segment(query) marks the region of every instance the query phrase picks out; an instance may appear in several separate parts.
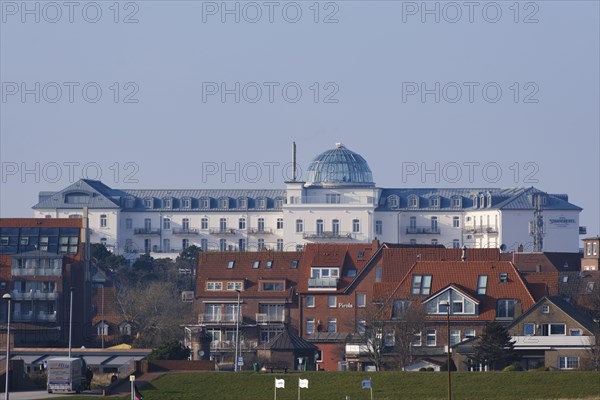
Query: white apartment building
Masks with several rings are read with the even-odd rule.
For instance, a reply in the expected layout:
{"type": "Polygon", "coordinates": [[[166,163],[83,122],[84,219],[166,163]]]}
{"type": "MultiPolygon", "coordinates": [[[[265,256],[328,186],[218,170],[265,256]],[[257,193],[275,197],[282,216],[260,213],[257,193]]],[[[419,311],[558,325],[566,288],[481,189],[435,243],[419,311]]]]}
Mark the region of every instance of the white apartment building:
{"type": "Polygon", "coordinates": [[[180,190],[160,189],[147,190],[131,189],[113,189],[98,181],[81,179],[59,192],[40,192],[39,201],[33,208],[35,217],[58,218],[82,216],[84,207],[88,209],[92,242],[104,243],[110,250],[134,259],[139,253],[155,253],[159,257],[173,257],[185,247],[195,245],[205,250],[240,251],[266,248],[283,251],[295,250],[310,242],[369,242],[375,239],[392,243],[439,244],[448,247],[499,247],[514,252],[521,244],[527,252],[533,250],[532,224],[535,198],[541,203],[542,224],[537,226],[542,234],[544,252],[577,252],[579,248],[579,215],[582,209],[570,203],[567,195],[548,194],[535,188],[446,188],[442,189],[376,188],[370,168],[363,157],[338,143],[335,148],[318,155],[308,167],[306,181],[293,180],[285,183],[286,189],[219,190],[203,189],[180,190]]]}

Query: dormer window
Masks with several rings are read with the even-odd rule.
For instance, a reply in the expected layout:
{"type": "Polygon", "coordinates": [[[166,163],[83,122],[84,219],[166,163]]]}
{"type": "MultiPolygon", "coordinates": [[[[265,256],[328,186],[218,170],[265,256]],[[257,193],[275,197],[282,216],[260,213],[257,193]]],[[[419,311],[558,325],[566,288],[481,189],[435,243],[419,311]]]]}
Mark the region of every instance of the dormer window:
{"type": "Polygon", "coordinates": [[[187,197],[183,197],[181,201],[181,208],[187,209],[191,209],[191,198],[187,197]]]}
{"type": "Polygon", "coordinates": [[[440,197],[438,196],[434,196],[429,199],[430,207],[435,208],[439,208],[440,206],[440,197]]]}
{"type": "Polygon", "coordinates": [[[229,207],[229,200],[227,197],[223,197],[219,199],[219,208],[224,209],[228,209],[229,207]]]}
{"type": "Polygon", "coordinates": [[[88,203],[90,199],[90,195],[88,193],[78,192],[73,192],[75,193],[70,193],[65,195],[65,203],[74,204],[86,204],[88,203]]]}
{"type": "Polygon", "coordinates": [[[419,206],[419,200],[418,196],[414,195],[412,195],[408,197],[408,201],[409,207],[414,208],[418,208],[419,206]]]}
{"type": "Polygon", "coordinates": [[[396,195],[392,195],[388,197],[388,204],[390,208],[398,208],[399,206],[399,197],[396,195]]]}
{"type": "Polygon", "coordinates": [[[508,281],[508,273],[504,272],[501,272],[499,275],[499,282],[502,283],[507,283],[508,281]]]}
{"type": "Polygon", "coordinates": [[[283,206],[285,203],[285,198],[279,197],[275,199],[275,207],[279,209],[283,208],[283,206]]]}
{"type": "Polygon", "coordinates": [[[474,195],[471,197],[472,201],[473,205],[472,203],[473,208],[478,208],[478,197],[479,199],[478,195],[474,195]]]}
{"type": "Polygon", "coordinates": [[[173,202],[171,197],[166,197],[162,199],[162,208],[170,209],[172,208],[172,204],[173,202]]]}
{"type": "Polygon", "coordinates": [[[126,196],[124,200],[124,207],[127,208],[134,208],[135,206],[135,198],[132,196],[126,196]]]}
{"type": "Polygon", "coordinates": [[[462,198],[459,196],[453,196],[452,199],[452,207],[461,208],[462,206],[462,198]]]}
{"type": "Polygon", "coordinates": [[[152,197],[148,197],[144,199],[144,204],[145,208],[152,209],[154,205],[154,199],[152,197]]]}
{"type": "Polygon", "coordinates": [[[266,209],[267,205],[267,200],[265,197],[261,197],[257,199],[257,208],[260,209],[266,209]]]}
{"type": "Polygon", "coordinates": [[[487,197],[487,208],[490,208],[492,205],[492,198],[491,194],[488,193],[486,197],[487,197]]]}
{"type": "Polygon", "coordinates": [[[238,208],[243,209],[247,209],[248,205],[248,199],[245,197],[242,197],[238,198],[238,208]]]}
{"type": "Polygon", "coordinates": [[[204,209],[210,209],[210,198],[208,197],[204,197],[200,199],[200,207],[204,209]]]}
{"type": "Polygon", "coordinates": [[[480,200],[479,207],[481,208],[485,208],[486,206],[486,198],[482,193],[479,197],[479,202],[480,200]]]}

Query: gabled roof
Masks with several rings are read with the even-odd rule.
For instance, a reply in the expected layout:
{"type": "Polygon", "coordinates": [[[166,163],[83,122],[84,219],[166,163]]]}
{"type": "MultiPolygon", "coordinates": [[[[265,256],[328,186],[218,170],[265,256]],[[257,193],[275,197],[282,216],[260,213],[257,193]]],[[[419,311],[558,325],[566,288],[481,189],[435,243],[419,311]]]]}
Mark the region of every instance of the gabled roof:
{"type": "MultiPolygon", "coordinates": [[[[463,319],[488,321],[495,320],[497,299],[517,299],[521,304],[523,311],[529,309],[535,302],[527,287],[513,264],[509,262],[499,261],[419,261],[411,268],[390,297],[389,301],[396,299],[413,299],[419,296],[411,295],[412,275],[432,275],[430,293],[436,293],[452,285],[463,288],[463,292],[472,292],[471,297],[478,299],[480,303],[479,315],[475,317],[461,317],[454,315],[453,319],[458,320],[463,319]],[[477,295],[478,279],[480,275],[488,275],[486,295],[477,295]],[[507,282],[503,283],[499,281],[500,273],[507,273],[507,282]]],[[[429,319],[442,318],[430,316],[429,319]]]]}
{"type": "Polygon", "coordinates": [[[285,330],[277,335],[267,342],[264,346],[265,349],[276,350],[317,350],[316,346],[309,342],[292,333],[286,328],[285,330]]]}
{"type": "Polygon", "coordinates": [[[454,290],[458,292],[464,296],[464,297],[468,298],[476,304],[480,304],[480,300],[476,298],[476,294],[472,291],[455,284],[451,284],[447,286],[434,293],[430,296],[421,302],[424,304],[434,299],[445,292],[449,290],[454,290]]]}
{"type": "Polygon", "coordinates": [[[530,314],[535,312],[543,303],[549,302],[553,304],[578,323],[592,333],[597,329],[597,327],[593,320],[583,313],[577,308],[560,296],[546,296],[541,299],[533,306],[513,321],[509,327],[509,329],[519,324],[523,319],[527,318],[530,314]]]}
{"type": "Polygon", "coordinates": [[[581,253],[549,252],[516,252],[514,253],[502,253],[499,258],[504,261],[512,261],[520,272],[544,272],[567,271],[579,271],[581,263],[581,253]]]}
{"type": "Polygon", "coordinates": [[[559,272],[543,272],[537,273],[535,272],[531,273],[527,272],[521,274],[529,289],[536,301],[548,295],[559,295],[559,272]]]}
{"type": "Polygon", "coordinates": [[[119,204],[120,198],[123,194],[121,191],[115,190],[98,181],[86,179],[80,179],[61,191],[55,192],[41,192],[39,202],[31,208],[36,209],[56,209],[54,208],[81,209],[84,205],[90,208],[103,209],[116,209],[120,208],[119,204]],[[66,195],[70,193],[84,193],[90,196],[87,204],[75,204],[66,202],[66,195]]]}

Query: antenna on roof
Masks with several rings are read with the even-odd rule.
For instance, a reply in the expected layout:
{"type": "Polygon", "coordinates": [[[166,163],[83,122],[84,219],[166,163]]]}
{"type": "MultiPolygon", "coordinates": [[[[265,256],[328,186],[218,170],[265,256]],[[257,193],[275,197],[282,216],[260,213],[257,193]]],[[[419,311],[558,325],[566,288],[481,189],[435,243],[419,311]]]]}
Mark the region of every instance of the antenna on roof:
{"type": "Polygon", "coordinates": [[[297,178],[296,171],[297,171],[296,166],[296,144],[297,143],[293,142],[292,151],[292,181],[294,181],[295,182],[297,178]]]}

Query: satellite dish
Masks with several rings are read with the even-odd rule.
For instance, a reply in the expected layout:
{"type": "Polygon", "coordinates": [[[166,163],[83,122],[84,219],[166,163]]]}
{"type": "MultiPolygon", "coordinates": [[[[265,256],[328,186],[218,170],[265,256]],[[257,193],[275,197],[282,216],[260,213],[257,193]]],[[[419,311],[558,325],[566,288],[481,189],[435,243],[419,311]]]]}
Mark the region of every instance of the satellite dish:
{"type": "Polygon", "coordinates": [[[204,356],[205,352],[203,350],[199,350],[198,353],[199,356],[202,357],[204,356]]]}
{"type": "Polygon", "coordinates": [[[502,252],[505,252],[507,247],[506,244],[501,244],[500,249],[502,252]]]}

